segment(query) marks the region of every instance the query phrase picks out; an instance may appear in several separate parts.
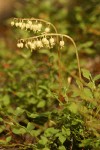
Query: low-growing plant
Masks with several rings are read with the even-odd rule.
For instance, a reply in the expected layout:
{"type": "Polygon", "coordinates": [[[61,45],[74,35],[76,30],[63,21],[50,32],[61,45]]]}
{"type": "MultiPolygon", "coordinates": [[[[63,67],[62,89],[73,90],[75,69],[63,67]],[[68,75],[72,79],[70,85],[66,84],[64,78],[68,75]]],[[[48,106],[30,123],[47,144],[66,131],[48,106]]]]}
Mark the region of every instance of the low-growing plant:
{"type": "Polygon", "coordinates": [[[100,84],[98,84],[98,80],[100,79],[100,75],[93,77],[89,71],[85,69],[80,69],[80,65],[78,53],[76,45],[74,41],[69,35],[59,34],[57,30],[53,24],[44,20],[32,18],[30,19],[15,18],[11,23],[11,25],[32,32],[34,36],[27,38],[21,38],[17,44],[18,48],[30,49],[33,55],[31,59],[28,58],[32,56],[30,54],[26,55],[18,50],[18,56],[11,59],[9,63],[8,67],[5,67],[3,72],[6,77],[7,81],[5,79],[3,82],[3,89],[0,89],[1,94],[0,99],[1,104],[0,109],[0,135],[3,139],[0,139],[0,146],[11,149],[12,147],[17,149],[50,150],[98,150],[100,146],[100,107],[99,109],[100,101],[100,84]],[[74,46],[78,67],[78,75],[72,72],[68,71],[63,63],[61,55],[65,47],[66,51],[66,39],[70,40],[74,46]],[[66,71],[69,75],[67,79],[66,71]]]}

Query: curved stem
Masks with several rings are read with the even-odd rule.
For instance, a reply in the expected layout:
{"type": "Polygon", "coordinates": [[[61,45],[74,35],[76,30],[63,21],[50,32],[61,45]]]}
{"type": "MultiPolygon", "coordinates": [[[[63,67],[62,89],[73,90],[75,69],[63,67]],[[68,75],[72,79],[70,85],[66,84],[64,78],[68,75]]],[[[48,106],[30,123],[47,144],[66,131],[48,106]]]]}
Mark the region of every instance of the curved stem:
{"type": "Polygon", "coordinates": [[[79,58],[77,47],[73,39],[69,36],[64,34],[52,33],[47,33],[40,35],[28,38],[24,39],[19,39],[24,41],[25,40],[31,40],[37,38],[35,39],[40,38],[41,38],[45,35],[46,36],[61,36],[62,38],[62,36],[70,40],[73,44],[75,49],[75,53],[76,55],[78,68],[79,76],[80,80],[82,80],[81,74],[81,70],[79,58]]]}
{"type": "Polygon", "coordinates": [[[57,30],[55,26],[50,22],[42,19],[36,18],[14,18],[14,20],[22,20],[29,21],[27,20],[34,21],[39,21],[49,25],[51,25],[55,32],[56,34],[57,32],[57,30]]]}
{"type": "MultiPolygon", "coordinates": [[[[52,23],[42,19],[36,18],[14,18],[14,20],[22,20],[29,21],[27,20],[34,21],[39,21],[45,23],[46,25],[50,25],[54,30],[56,34],[58,34],[57,30],[56,28],[52,23]]],[[[60,87],[59,85],[60,90],[58,91],[61,91],[62,84],[61,79],[61,74],[62,73],[58,72],[59,76],[59,83],[60,87]]],[[[61,67],[60,62],[60,51],[58,46],[58,59],[59,71],[61,67]]],[[[57,36],[57,45],[59,43],[59,39],[58,35],[57,36]]],[[[43,35],[47,33],[41,33],[43,35]]]]}

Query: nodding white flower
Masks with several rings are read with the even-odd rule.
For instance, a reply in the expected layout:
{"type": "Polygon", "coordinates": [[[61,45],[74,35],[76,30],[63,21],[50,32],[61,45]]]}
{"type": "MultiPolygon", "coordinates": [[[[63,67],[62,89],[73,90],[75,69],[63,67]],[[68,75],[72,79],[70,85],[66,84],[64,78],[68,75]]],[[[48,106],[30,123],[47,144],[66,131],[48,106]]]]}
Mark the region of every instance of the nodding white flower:
{"type": "Polygon", "coordinates": [[[26,24],[22,22],[21,29],[24,29],[26,26],[26,24]]]}
{"type": "Polygon", "coordinates": [[[43,45],[44,44],[49,44],[49,42],[47,38],[42,38],[43,45]]]}
{"type": "Polygon", "coordinates": [[[64,43],[65,44],[63,40],[60,41],[60,46],[63,47],[64,47],[64,43]]]}
{"type": "Polygon", "coordinates": [[[30,41],[28,41],[27,44],[29,46],[33,43],[30,41]]]}
{"type": "Polygon", "coordinates": [[[50,32],[50,28],[48,27],[46,27],[45,30],[46,33],[50,32]]]}
{"type": "Polygon", "coordinates": [[[30,48],[34,50],[36,49],[36,41],[32,42],[31,41],[30,48]]]}
{"type": "Polygon", "coordinates": [[[15,22],[13,20],[11,23],[11,26],[14,26],[15,24],[15,22]]]}
{"type": "Polygon", "coordinates": [[[51,46],[55,45],[55,41],[54,38],[51,37],[49,41],[50,41],[51,46]]]}
{"type": "Polygon", "coordinates": [[[30,27],[31,25],[27,23],[25,27],[27,28],[25,29],[30,29],[30,27]]]}
{"type": "Polygon", "coordinates": [[[42,38],[42,42],[46,47],[50,48],[49,41],[47,38],[42,38]]]}
{"type": "Polygon", "coordinates": [[[19,25],[18,21],[17,23],[16,21],[15,26],[18,27],[19,25]]]}
{"type": "Polygon", "coordinates": [[[17,47],[20,48],[20,43],[17,43],[17,47]]]}
{"type": "Polygon", "coordinates": [[[32,21],[29,20],[28,23],[30,25],[32,25],[32,21]]]}
{"type": "Polygon", "coordinates": [[[38,31],[41,31],[42,25],[40,22],[37,26],[38,26],[38,31]]]}
{"type": "Polygon", "coordinates": [[[22,43],[17,43],[17,47],[19,48],[23,48],[23,43],[21,42],[22,43]]]}
{"type": "Polygon", "coordinates": [[[26,42],[25,47],[28,48],[28,43],[27,44],[26,42]]]}
{"type": "Polygon", "coordinates": [[[32,29],[35,33],[38,29],[38,26],[36,25],[32,25],[31,27],[31,31],[32,29]]]}
{"type": "Polygon", "coordinates": [[[23,46],[23,43],[20,43],[20,47],[23,48],[24,44],[23,46]]]}
{"type": "Polygon", "coordinates": [[[21,22],[20,21],[18,26],[21,28],[23,23],[21,22]]]}
{"type": "Polygon", "coordinates": [[[42,41],[38,40],[37,42],[36,40],[36,45],[38,48],[42,48],[43,46],[42,41]]]}

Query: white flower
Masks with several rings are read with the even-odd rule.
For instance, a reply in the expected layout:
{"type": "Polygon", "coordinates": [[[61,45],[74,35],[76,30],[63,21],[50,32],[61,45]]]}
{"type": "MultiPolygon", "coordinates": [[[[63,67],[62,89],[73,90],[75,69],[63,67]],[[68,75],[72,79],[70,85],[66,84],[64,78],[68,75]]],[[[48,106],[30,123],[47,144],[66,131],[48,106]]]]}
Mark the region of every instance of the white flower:
{"type": "Polygon", "coordinates": [[[32,42],[31,41],[30,48],[33,50],[37,49],[36,48],[36,41],[32,42]]]}
{"type": "Polygon", "coordinates": [[[20,47],[23,48],[23,43],[20,43],[20,47]]]}
{"type": "Polygon", "coordinates": [[[25,25],[27,24],[23,23],[22,22],[21,29],[23,29],[27,26],[25,25]]]}
{"type": "Polygon", "coordinates": [[[29,41],[26,43],[28,45],[26,46],[32,49],[32,43],[33,42],[29,41]]]}
{"type": "Polygon", "coordinates": [[[32,25],[32,21],[29,20],[28,23],[30,25],[32,25]]]}
{"type": "Polygon", "coordinates": [[[50,47],[49,44],[49,42],[47,38],[43,38],[42,41],[42,42],[46,47],[50,47]]]}
{"type": "Polygon", "coordinates": [[[17,23],[16,21],[15,26],[18,27],[19,25],[18,21],[17,23]]]}
{"type": "Polygon", "coordinates": [[[17,47],[19,48],[23,48],[23,43],[21,42],[22,43],[17,43],[17,47]]]}
{"type": "Polygon", "coordinates": [[[48,42],[47,38],[42,38],[43,45],[44,44],[48,44],[49,40],[48,42]]]}
{"type": "Polygon", "coordinates": [[[35,33],[38,29],[38,26],[36,25],[32,25],[32,29],[35,33]]]}
{"type": "Polygon", "coordinates": [[[17,47],[20,48],[20,43],[17,43],[17,47]]]}
{"type": "Polygon", "coordinates": [[[38,40],[37,42],[36,40],[36,45],[38,48],[42,48],[43,46],[42,41],[38,40]]]}
{"type": "Polygon", "coordinates": [[[19,26],[21,29],[22,25],[22,22],[19,22],[19,26]]]}
{"type": "Polygon", "coordinates": [[[50,28],[48,27],[46,27],[45,30],[46,33],[50,32],[50,28]]]}
{"type": "Polygon", "coordinates": [[[30,46],[32,43],[33,42],[28,41],[27,44],[28,45],[30,46]]]}
{"type": "Polygon", "coordinates": [[[43,44],[48,44],[49,42],[47,38],[43,38],[42,40],[43,44]]]}
{"type": "Polygon", "coordinates": [[[42,25],[40,22],[37,26],[38,26],[38,31],[41,31],[42,25]]]}
{"type": "Polygon", "coordinates": [[[65,44],[63,40],[61,41],[60,42],[60,46],[63,47],[64,47],[64,43],[65,44]]]}
{"type": "Polygon", "coordinates": [[[54,46],[55,45],[55,41],[54,38],[51,37],[49,41],[50,41],[51,46],[54,46]]]}
{"type": "Polygon", "coordinates": [[[27,28],[25,29],[29,29],[31,26],[31,25],[27,23],[25,27],[27,28]]]}
{"type": "Polygon", "coordinates": [[[32,49],[35,49],[36,47],[35,43],[32,43],[31,46],[32,49]]]}
{"type": "Polygon", "coordinates": [[[11,26],[14,26],[15,24],[13,20],[11,23],[11,26]]]}
{"type": "Polygon", "coordinates": [[[33,27],[32,23],[33,25],[32,21],[29,20],[25,25],[26,29],[28,29],[32,30],[32,25],[33,27]]]}
{"type": "Polygon", "coordinates": [[[28,44],[26,42],[25,47],[28,48],[28,44]]]}

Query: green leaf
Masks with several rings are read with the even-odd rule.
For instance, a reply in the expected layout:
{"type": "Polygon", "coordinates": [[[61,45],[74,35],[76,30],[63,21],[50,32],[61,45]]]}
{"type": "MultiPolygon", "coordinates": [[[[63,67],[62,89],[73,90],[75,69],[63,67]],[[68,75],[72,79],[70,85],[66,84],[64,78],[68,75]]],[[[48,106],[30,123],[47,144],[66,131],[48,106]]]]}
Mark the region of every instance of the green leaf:
{"type": "Polygon", "coordinates": [[[96,87],[94,82],[90,82],[86,85],[91,89],[95,89],[96,87]]]}
{"type": "Polygon", "coordinates": [[[4,126],[0,126],[0,133],[2,133],[5,129],[5,127],[4,126]]]}
{"type": "Polygon", "coordinates": [[[31,129],[32,131],[35,127],[34,124],[29,122],[27,125],[27,131],[30,132],[31,132],[31,129]]]}
{"type": "Polygon", "coordinates": [[[6,144],[6,141],[1,139],[0,142],[0,144],[6,144]]]}
{"type": "Polygon", "coordinates": [[[86,88],[84,88],[83,91],[83,98],[86,98],[93,99],[93,95],[90,89],[86,88]]]}
{"type": "Polygon", "coordinates": [[[82,49],[83,48],[88,48],[92,46],[93,45],[93,41],[87,41],[89,42],[81,43],[79,47],[80,48],[82,49]]]}
{"type": "Polygon", "coordinates": [[[34,113],[29,113],[31,112],[26,111],[28,117],[30,118],[34,118],[38,117],[38,114],[34,113]]]}
{"type": "Polygon", "coordinates": [[[4,121],[3,120],[0,116],[0,122],[4,121]]]}
{"type": "Polygon", "coordinates": [[[39,144],[44,145],[46,145],[48,141],[48,139],[46,137],[42,136],[41,135],[41,140],[39,140],[39,144]]]}
{"type": "Polygon", "coordinates": [[[41,131],[40,129],[36,130],[33,130],[29,133],[34,137],[36,137],[40,135],[41,131]]]}
{"type": "Polygon", "coordinates": [[[51,128],[47,128],[45,132],[45,136],[48,137],[49,137],[58,133],[59,131],[59,129],[56,129],[52,127],[51,128]]]}
{"type": "Polygon", "coordinates": [[[17,109],[15,111],[15,115],[19,116],[23,114],[25,110],[19,107],[17,107],[17,109]]]}
{"type": "Polygon", "coordinates": [[[41,150],[51,150],[48,148],[44,148],[41,150]]]}
{"type": "Polygon", "coordinates": [[[68,109],[73,113],[77,113],[78,109],[78,104],[77,104],[73,102],[73,103],[68,106],[68,109]]]}
{"type": "Polygon", "coordinates": [[[19,129],[15,128],[13,128],[12,131],[14,134],[18,134],[19,135],[20,134],[19,129]]]}
{"type": "Polygon", "coordinates": [[[59,141],[63,144],[65,142],[66,138],[62,133],[59,133],[59,141]]]}
{"type": "Polygon", "coordinates": [[[22,135],[26,133],[26,130],[23,128],[16,128],[16,127],[12,129],[12,132],[15,134],[22,135]]]}
{"type": "Polygon", "coordinates": [[[66,138],[66,137],[62,135],[59,137],[59,141],[63,144],[65,142],[66,138]]]}
{"type": "Polygon", "coordinates": [[[11,141],[12,137],[10,136],[6,138],[6,142],[9,143],[11,141]]]}
{"type": "Polygon", "coordinates": [[[20,98],[24,97],[25,95],[25,93],[23,92],[17,92],[16,95],[20,98]]]}
{"type": "Polygon", "coordinates": [[[9,95],[5,95],[3,98],[3,103],[6,107],[7,106],[10,104],[10,99],[9,95]]]}
{"type": "Polygon", "coordinates": [[[82,73],[85,78],[90,80],[92,78],[90,72],[88,70],[84,69],[82,69],[82,73]]]}
{"type": "Polygon", "coordinates": [[[100,74],[99,74],[94,77],[94,81],[96,81],[100,79],[100,74]]]}
{"type": "Polygon", "coordinates": [[[70,128],[65,128],[63,125],[62,130],[63,135],[71,136],[70,135],[70,128]]]}
{"type": "Polygon", "coordinates": [[[22,133],[22,135],[26,133],[26,129],[24,128],[20,128],[19,131],[21,135],[22,133]]]}
{"type": "Polygon", "coordinates": [[[67,149],[63,146],[59,146],[59,149],[57,150],[65,150],[67,149]]]}
{"type": "Polygon", "coordinates": [[[43,108],[45,106],[46,102],[45,100],[42,100],[38,103],[37,108],[43,108]]]}

